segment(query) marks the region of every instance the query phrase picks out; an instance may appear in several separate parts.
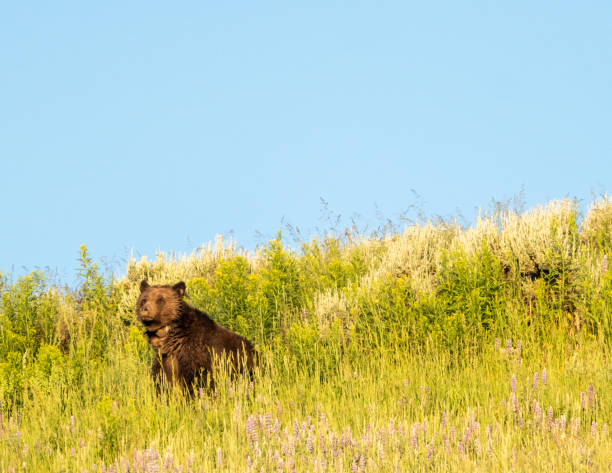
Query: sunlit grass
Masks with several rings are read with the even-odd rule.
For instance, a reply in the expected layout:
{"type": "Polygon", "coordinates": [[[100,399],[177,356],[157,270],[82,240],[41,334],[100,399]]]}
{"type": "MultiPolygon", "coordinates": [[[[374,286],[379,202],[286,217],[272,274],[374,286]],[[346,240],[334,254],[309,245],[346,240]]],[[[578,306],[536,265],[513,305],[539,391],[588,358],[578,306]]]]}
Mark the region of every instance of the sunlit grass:
{"type": "Polygon", "coordinates": [[[81,287],[72,292],[48,285],[43,274],[34,273],[11,283],[0,277],[0,472],[225,472],[584,471],[612,471],[612,388],[610,345],[612,338],[612,271],[608,266],[612,202],[606,198],[597,201],[580,225],[574,202],[560,201],[520,214],[509,212],[483,217],[473,229],[463,229],[455,223],[412,225],[399,234],[330,236],[304,243],[299,252],[286,248],[279,237],[252,255],[220,240],[194,255],[129,262],[126,277],[110,281],[101,276],[84,246],[81,250],[81,287]],[[179,391],[157,390],[150,377],[151,351],[134,319],[134,303],[143,277],[154,283],[187,282],[189,302],[253,340],[263,360],[252,378],[229,378],[221,368],[216,374],[215,391],[203,390],[191,399],[179,391]]]}

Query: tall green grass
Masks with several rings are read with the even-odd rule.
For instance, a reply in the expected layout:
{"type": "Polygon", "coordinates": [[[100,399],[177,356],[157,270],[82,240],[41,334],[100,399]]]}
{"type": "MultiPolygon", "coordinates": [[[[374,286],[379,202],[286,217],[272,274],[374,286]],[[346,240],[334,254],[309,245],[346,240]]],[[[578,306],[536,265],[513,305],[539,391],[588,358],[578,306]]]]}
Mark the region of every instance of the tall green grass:
{"type": "Polygon", "coordinates": [[[39,271],[13,281],[0,277],[0,471],[150,472],[157,471],[606,471],[612,468],[610,344],[611,340],[612,272],[607,261],[611,246],[612,199],[602,198],[581,218],[573,201],[560,201],[519,214],[509,211],[483,217],[469,230],[453,222],[407,226],[404,232],[366,237],[349,232],[312,239],[295,251],[284,245],[280,236],[252,254],[221,241],[189,256],[159,255],[153,260],[130,261],[124,278],[112,280],[103,277],[84,246],[81,250],[80,286],[75,291],[55,287],[39,271]],[[134,307],[141,278],[156,284],[187,281],[189,301],[223,324],[249,337],[257,346],[263,360],[253,379],[230,380],[220,367],[215,392],[200,392],[193,400],[174,390],[157,394],[149,375],[152,353],[134,317],[134,307]]]}

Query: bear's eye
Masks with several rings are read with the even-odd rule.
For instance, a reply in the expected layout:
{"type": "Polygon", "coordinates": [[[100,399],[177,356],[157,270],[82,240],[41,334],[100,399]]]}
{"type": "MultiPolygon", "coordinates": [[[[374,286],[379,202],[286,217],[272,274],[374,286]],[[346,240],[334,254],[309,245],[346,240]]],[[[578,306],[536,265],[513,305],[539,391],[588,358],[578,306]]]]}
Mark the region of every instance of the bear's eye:
{"type": "Polygon", "coordinates": [[[146,304],[147,300],[147,298],[142,298],[140,302],[140,304],[141,306],[146,304]]]}
{"type": "Polygon", "coordinates": [[[162,298],[161,296],[156,299],[157,304],[162,304],[164,301],[163,296],[162,298]]]}

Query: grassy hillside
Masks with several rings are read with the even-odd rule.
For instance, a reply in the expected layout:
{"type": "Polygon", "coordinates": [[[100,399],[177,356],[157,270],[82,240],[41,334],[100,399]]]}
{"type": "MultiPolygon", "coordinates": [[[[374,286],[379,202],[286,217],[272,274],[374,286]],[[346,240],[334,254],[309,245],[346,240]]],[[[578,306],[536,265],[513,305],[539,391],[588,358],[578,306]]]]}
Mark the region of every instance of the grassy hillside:
{"type": "Polygon", "coordinates": [[[192,472],[225,471],[606,471],[612,468],[612,440],[609,433],[612,409],[612,270],[607,263],[612,247],[612,199],[602,198],[581,217],[573,201],[556,201],[521,214],[503,210],[480,218],[472,229],[450,222],[407,226],[403,232],[368,237],[349,231],[304,242],[296,252],[283,245],[280,235],[255,253],[247,253],[222,240],[190,256],[157,255],[154,260],[130,261],[123,279],[107,280],[82,246],[79,288],[73,291],[55,286],[37,272],[16,280],[0,279],[0,471],[192,472]],[[141,279],[156,283],[186,282],[188,300],[222,324],[249,337],[257,346],[264,361],[254,380],[227,380],[221,372],[217,390],[188,400],[175,391],[157,396],[149,375],[152,354],[135,319],[134,308],[141,279]]]}

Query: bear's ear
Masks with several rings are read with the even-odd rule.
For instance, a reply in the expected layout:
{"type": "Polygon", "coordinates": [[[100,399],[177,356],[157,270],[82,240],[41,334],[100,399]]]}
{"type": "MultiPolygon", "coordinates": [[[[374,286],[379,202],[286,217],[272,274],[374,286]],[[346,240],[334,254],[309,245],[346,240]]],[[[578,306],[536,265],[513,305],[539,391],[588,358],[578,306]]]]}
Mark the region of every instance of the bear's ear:
{"type": "Polygon", "coordinates": [[[146,279],[145,279],[141,281],[140,285],[140,289],[141,293],[146,289],[149,287],[150,287],[146,279]]]}
{"type": "Polygon", "coordinates": [[[183,297],[185,293],[186,289],[186,287],[185,283],[181,281],[173,286],[172,288],[178,293],[180,297],[183,297]]]}

